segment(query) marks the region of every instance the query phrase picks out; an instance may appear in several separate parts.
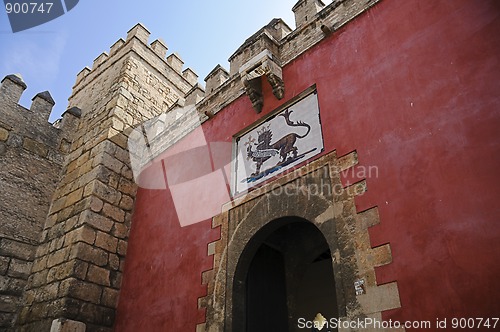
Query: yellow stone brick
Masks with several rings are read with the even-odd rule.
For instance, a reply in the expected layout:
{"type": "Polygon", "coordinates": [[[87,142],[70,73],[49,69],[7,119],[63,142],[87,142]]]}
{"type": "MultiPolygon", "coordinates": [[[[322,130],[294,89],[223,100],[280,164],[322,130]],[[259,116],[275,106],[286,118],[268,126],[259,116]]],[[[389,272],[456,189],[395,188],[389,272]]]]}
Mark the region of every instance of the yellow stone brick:
{"type": "Polygon", "coordinates": [[[1,128],[0,126],[0,141],[6,141],[8,139],[9,135],[9,130],[8,132],[5,128],[1,128]]]}
{"type": "Polygon", "coordinates": [[[23,147],[27,150],[32,152],[42,157],[46,157],[48,153],[48,148],[44,145],[31,139],[27,138],[24,139],[23,147]]]}
{"type": "Polygon", "coordinates": [[[97,235],[95,243],[96,246],[101,248],[109,252],[116,253],[117,246],[118,242],[118,239],[106,233],[100,232],[98,232],[97,235]]]}
{"type": "Polygon", "coordinates": [[[77,189],[79,190],[74,191],[67,196],[65,205],[67,207],[71,206],[82,199],[83,193],[83,188],[77,189]]]}

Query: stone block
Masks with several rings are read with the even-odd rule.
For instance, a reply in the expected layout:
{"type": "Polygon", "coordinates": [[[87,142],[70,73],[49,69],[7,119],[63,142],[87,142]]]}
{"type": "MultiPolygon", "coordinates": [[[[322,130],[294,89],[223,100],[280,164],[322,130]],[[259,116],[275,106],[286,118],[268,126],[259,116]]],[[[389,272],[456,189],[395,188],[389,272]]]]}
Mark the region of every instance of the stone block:
{"type": "Polygon", "coordinates": [[[133,174],[132,170],[128,167],[124,167],[121,174],[122,176],[129,180],[133,180],[134,177],[133,174]]]}
{"type": "Polygon", "coordinates": [[[123,224],[125,216],[125,212],[119,208],[116,207],[107,203],[105,203],[103,207],[102,212],[105,216],[114,220],[123,224]]]}
{"type": "Polygon", "coordinates": [[[116,308],[117,305],[119,292],[117,290],[110,288],[104,288],[103,290],[101,302],[104,305],[111,308],[116,308]]]}
{"type": "Polygon", "coordinates": [[[33,260],[35,251],[35,247],[31,245],[13,240],[5,238],[0,240],[0,255],[13,257],[28,261],[33,260]]]}
{"type": "Polygon", "coordinates": [[[381,246],[374,248],[368,256],[371,260],[374,267],[382,266],[388,264],[392,262],[392,256],[391,249],[389,244],[386,244],[381,246]]]}
{"type": "Polygon", "coordinates": [[[108,140],[106,140],[101,142],[94,147],[92,148],[90,157],[93,158],[101,155],[105,152],[111,155],[113,155],[115,151],[116,147],[116,144],[108,140]]]}
{"type": "Polygon", "coordinates": [[[69,296],[73,298],[94,303],[99,303],[102,291],[101,287],[92,283],[87,282],[83,281],[73,278],[69,278],[61,282],[59,294],[61,296],[69,296]]]}
{"type": "Polygon", "coordinates": [[[120,178],[120,175],[111,171],[109,171],[109,176],[106,183],[111,187],[114,189],[117,189],[118,187],[119,182],[120,178]]]}
{"type": "Polygon", "coordinates": [[[96,69],[98,67],[108,59],[109,55],[107,53],[103,52],[93,61],[92,70],[96,69]]]}
{"type": "Polygon", "coordinates": [[[27,150],[45,158],[47,156],[48,152],[48,147],[43,144],[33,140],[29,138],[25,138],[23,143],[23,147],[27,150]]]}
{"type": "Polygon", "coordinates": [[[362,307],[363,313],[368,314],[394,309],[401,307],[400,301],[399,294],[396,282],[391,283],[373,287],[368,287],[365,294],[357,296],[357,298],[362,307]]]}
{"type": "Polygon", "coordinates": [[[362,180],[362,181],[357,182],[347,187],[346,186],[346,191],[349,197],[351,197],[358,196],[363,194],[367,191],[367,187],[366,180],[362,180]]]}
{"type": "Polygon", "coordinates": [[[49,284],[41,287],[35,291],[37,294],[36,298],[42,301],[49,301],[54,299],[57,298],[59,287],[59,282],[56,282],[49,284]]]}
{"type": "Polygon", "coordinates": [[[7,271],[9,266],[10,258],[8,257],[0,257],[0,275],[5,275],[7,271]]]}
{"type": "Polygon", "coordinates": [[[120,266],[120,261],[119,257],[115,254],[110,254],[109,257],[109,267],[114,270],[119,270],[120,266]]]}
{"type": "Polygon", "coordinates": [[[96,284],[106,286],[110,286],[110,271],[104,268],[103,268],[90,264],[87,275],[86,280],[96,284]]]}
{"type": "Polygon", "coordinates": [[[67,262],[62,264],[61,264],[51,268],[48,273],[47,276],[47,282],[59,281],[64,279],[72,275],[74,270],[74,262],[67,262]]]}
{"type": "Polygon", "coordinates": [[[215,242],[212,242],[208,244],[207,255],[210,256],[214,255],[215,253],[215,242]]]}
{"type": "Polygon", "coordinates": [[[99,266],[103,266],[107,265],[108,261],[108,253],[101,249],[93,247],[85,243],[81,242],[71,248],[70,259],[77,258],[87,262],[92,263],[99,266]]]}
{"type": "Polygon", "coordinates": [[[22,77],[18,74],[12,74],[4,77],[1,82],[0,89],[0,97],[5,98],[11,103],[14,104],[18,103],[23,92],[27,87],[26,83],[23,81],[22,77]]]}
{"type": "Polygon", "coordinates": [[[66,197],[64,196],[52,202],[52,204],[50,208],[50,213],[53,214],[65,208],[66,206],[66,197]]]}
{"type": "Polygon", "coordinates": [[[86,325],[83,323],[78,321],[70,320],[63,318],[59,318],[61,319],[57,319],[53,320],[51,327],[50,332],[85,332],[86,330],[86,325]]]}
{"type": "Polygon", "coordinates": [[[356,152],[357,151],[354,151],[337,159],[336,168],[337,172],[340,172],[345,170],[358,164],[358,156],[356,152]]]}
{"type": "Polygon", "coordinates": [[[128,145],[128,140],[127,136],[120,132],[111,132],[113,129],[110,130],[109,138],[112,142],[124,149],[127,149],[128,145]]]}
{"type": "Polygon", "coordinates": [[[88,210],[83,212],[80,216],[79,220],[79,224],[82,225],[86,224],[96,229],[100,230],[104,232],[110,232],[114,224],[114,222],[110,219],[104,216],[99,214],[88,210]]]}
{"type": "Polygon", "coordinates": [[[64,223],[64,230],[66,233],[73,229],[78,225],[78,220],[79,222],[80,215],[77,214],[77,215],[65,220],[64,223]]]}
{"type": "Polygon", "coordinates": [[[39,287],[45,284],[46,284],[47,280],[48,272],[50,270],[45,269],[37,273],[32,274],[30,277],[31,283],[31,287],[35,287],[33,288],[39,287]]]}
{"type": "Polygon", "coordinates": [[[5,276],[0,276],[0,293],[7,293],[5,294],[20,296],[26,284],[26,280],[20,279],[16,279],[11,277],[5,276]]]}
{"type": "Polygon", "coordinates": [[[126,224],[120,223],[115,223],[112,232],[113,236],[114,236],[120,239],[124,239],[128,237],[129,233],[129,228],[126,224]]]}
{"type": "Polygon", "coordinates": [[[64,248],[53,253],[48,256],[47,265],[49,268],[56,265],[60,264],[66,260],[69,252],[69,248],[64,248]]]}
{"type": "Polygon", "coordinates": [[[66,198],[65,207],[69,207],[73,205],[77,202],[81,200],[83,196],[83,188],[81,188],[69,194],[66,198]]]}
{"type": "Polygon", "coordinates": [[[137,188],[137,186],[135,183],[124,178],[122,178],[119,185],[118,190],[124,194],[130,195],[131,196],[135,196],[137,188]]]}
{"type": "Polygon", "coordinates": [[[34,263],[33,264],[31,273],[33,273],[41,271],[45,269],[47,264],[47,256],[43,256],[43,257],[35,259],[34,263]]]}
{"type": "Polygon", "coordinates": [[[167,62],[176,72],[181,73],[184,62],[177,53],[173,53],[167,57],[167,62]]]}
{"type": "Polygon", "coordinates": [[[123,240],[119,240],[117,248],[117,253],[120,255],[125,256],[126,254],[127,248],[128,246],[128,242],[123,240]]]}
{"type": "Polygon", "coordinates": [[[15,148],[21,147],[23,144],[23,137],[19,135],[12,132],[11,132],[8,138],[7,143],[8,146],[15,148]]]}
{"type": "Polygon", "coordinates": [[[0,295],[0,312],[4,312],[12,313],[16,312],[18,299],[17,297],[9,295],[0,295]]]}
{"type": "Polygon", "coordinates": [[[86,225],[83,225],[83,226],[68,233],[65,238],[65,246],[69,246],[74,243],[79,242],[84,242],[90,244],[94,244],[96,233],[96,231],[92,228],[86,225]]]}
{"type": "Polygon", "coordinates": [[[122,197],[119,206],[124,210],[128,211],[132,211],[132,210],[134,206],[134,199],[131,197],[126,195],[122,195],[122,197]]]}
{"type": "Polygon", "coordinates": [[[380,221],[379,216],[378,209],[379,208],[375,207],[368,210],[358,213],[356,216],[357,223],[359,223],[363,228],[367,228],[375,225],[379,223],[380,221]]]}
{"type": "Polygon", "coordinates": [[[118,239],[107,233],[105,233],[98,231],[95,243],[96,246],[106,250],[112,253],[116,253],[117,249],[118,239]]]}
{"type": "Polygon", "coordinates": [[[111,271],[110,274],[111,287],[115,288],[116,289],[120,289],[121,284],[122,280],[122,273],[117,271],[111,271]]]}
{"type": "Polygon", "coordinates": [[[4,128],[0,127],[0,141],[7,141],[7,140],[9,136],[9,131],[4,128]]]}
{"type": "Polygon", "coordinates": [[[128,227],[130,228],[131,223],[132,221],[132,217],[133,217],[132,213],[126,212],[124,224],[128,227]]]}
{"type": "Polygon", "coordinates": [[[94,160],[92,159],[93,160],[89,160],[80,166],[79,165],[78,172],[78,173],[80,176],[85,174],[91,171],[93,167],[92,165],[93,165],[94,160]]]}
{"type": "Polygon", "coordinates": [[[30,314],[30,319],[33,321],[41,320],[46,317],[48,313],[48,309],[45,303],[36,303],[31,307],[30,314]]]}
{"type": "Polygon", "coordinates": [[[103,201],[98,198],[94,196],[91,196],[90,209],[95,212],[100,212],[102,209],[104,205],[103,201]]]}
{"type": "Polygon", "coordinates": [[[95,157],[94,160],[93,165],[94,167],[100,164],[103,165],[108,168],[114,172],[118,174],[120,174],[121,170],[124,165],[123,163],[116,158],[105,152],[104,153],[100,155],[95,157]]]}
{"type": "Polygon", "coordinates": [[[112,204],[118,203],[121,198],[121,194],[119,193],[113,188],[95,179],[85,186],[84,196],[88,196],[92,194],[105,201],[112,204]]]}
{"type": "Polygon", "coordinates": [[[124,130],[124,126],[123,122],[117,119],[118,118],[113,118],[112,121],[112,128],[116,129],[118,131],[122,131],[124,130]]]}
{"type": "MultiPolygon", "coordinates": [[[[83,319],[91,323],[102,326],[111,327],[114,321],[115,315],[115,310],[91,303],[84,303],[81,307],[80,313],[82,318],[83,319]]],[[[111,330],[101,327],[98,331],[107,332],[111,330]]]]}
{"type": "Polygon", "coordinates": [[[89,266],[89,263],[79,260],[74,260],[73,263],[73,276],[75,276],[75,277],[83,280],[87,274],[89,266]]]}
{"type": "Polygon", "coordinates": [[[128,150],[122,148],[118,146],[117,146],[115,151],[114,156],[123,163],[125,164],[129,164],[130,162],[130,158],[128,150]]]}
{"type": "Polygon", "coordinates": [[[30,273],[32,265],[32,262],[12,258],[10,262],[9,268],[8,271],[8,275],[15,278],[27,279],[30,273]]]}

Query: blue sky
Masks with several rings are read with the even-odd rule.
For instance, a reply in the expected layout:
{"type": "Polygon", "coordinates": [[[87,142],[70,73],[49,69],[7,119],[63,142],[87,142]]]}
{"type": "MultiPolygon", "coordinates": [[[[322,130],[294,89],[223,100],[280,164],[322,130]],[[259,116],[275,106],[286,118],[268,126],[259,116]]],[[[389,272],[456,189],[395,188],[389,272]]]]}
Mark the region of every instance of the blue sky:
{"type": "Polygon", "coordinates": [[[81,0],[75,8],[59,18],[34,28],[16,33],[12,33],[5,10],[1,7],[0,18],[0,79],[11,73],[20,73],[28,86],[20,102],[24,106],[29,108],[33,96],[42,91],[49,90],[56,102],[50,121],[57,119],[66,108],[77,73],[86,66],[91,67],[94,59],[120,38],[125,38],[128,30],[138,22],[143,23],[151,32],[150,42],[161,37],[169,48],[169,53],[178,52],[185,63],[185,67],[191,67],[199,76],[200,83],[204,84],[203,79],[219,63],[229,69],[227,59],[246,39],[275,17],[281,17],[293,29],[295,25],[291,9],[297,0],[261,0],[247,1],[223,0],[205,1],[201,0],[187,1],[171,1],[81,0]]]}

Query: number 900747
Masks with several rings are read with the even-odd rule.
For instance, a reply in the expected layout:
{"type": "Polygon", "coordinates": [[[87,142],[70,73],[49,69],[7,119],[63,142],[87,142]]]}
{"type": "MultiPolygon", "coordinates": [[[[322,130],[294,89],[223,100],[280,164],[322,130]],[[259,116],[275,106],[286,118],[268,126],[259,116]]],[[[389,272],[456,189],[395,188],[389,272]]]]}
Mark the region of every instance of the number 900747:
{"type": "Polygon", "coordinates": [[[21,3],[15,2],[17,3],[5,3],[5,7],[7,14],[35,14],[44,13],[49,14],[54,3],[33,3],[35,2],[29,3],[30,2],[21,3]]]}

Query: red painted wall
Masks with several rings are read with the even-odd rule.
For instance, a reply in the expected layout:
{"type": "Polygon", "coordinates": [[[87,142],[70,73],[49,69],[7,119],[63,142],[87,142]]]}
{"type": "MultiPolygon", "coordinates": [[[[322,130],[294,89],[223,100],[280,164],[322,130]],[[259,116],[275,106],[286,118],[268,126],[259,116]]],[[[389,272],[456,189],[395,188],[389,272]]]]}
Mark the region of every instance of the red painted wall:
{"type": "MultiPolygon", "coordinates": [[[[403,308],[384,313],[384,318],[396,320],[432,320],[449,317],[498,317],[500,313],[499,259],[500,255],[500,154],[500,3],[494,0],[412,1],[385,0],[285,67],[284,76],[286,96],[281,102],[275,99],[268,84],[264,84],[265,104],[263,112],[259,115],[254,112],[247,97],[239,98],[202,127],[209,142],[231,142],[233,135],[312,85],[317,85],[325,142],[325,154],[336,149],[339,156],[357,150],[361,166],[377,166],[379,176],[367,178],[368,192],[356,201],[358,212],[378,205],[382,223],[370,229],[372,246],[391,243],[393,263],[377,269],[377,282],[381,284],[397,280],[403,308]]],[[[116,331],[194,331],[196,323],[204,320],[204,313],[197,310],[197,299],[207,292],[201,284],[201,272],[210,268],[212,258],[206,256],[207,244],[219,236],[218,232],[210,229],[210,221],[180,228],[169,191],[140,189],[138,193],[116,323],[116,331]]],[[[203,208],[193,201],[193,208],[203,208]]],[[[231,152],[227,150],[227,163],[231,152]]]]}

